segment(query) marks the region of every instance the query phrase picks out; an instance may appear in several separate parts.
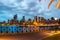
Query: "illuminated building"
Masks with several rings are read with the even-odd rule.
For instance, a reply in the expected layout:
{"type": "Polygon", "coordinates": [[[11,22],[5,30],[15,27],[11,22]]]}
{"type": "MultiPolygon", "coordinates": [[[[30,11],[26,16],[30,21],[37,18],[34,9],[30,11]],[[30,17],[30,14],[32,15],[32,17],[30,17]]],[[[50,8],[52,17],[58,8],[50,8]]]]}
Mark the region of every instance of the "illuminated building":
{"type": "Polygon", "coordinates": [[[45,22],[45,21],[44,17],[40,17],[40,22],[44,24],[45,22]]]}
{"type": "Polygon", "coordinates": [[[18,14],[14,15],[14,20],[17,20],[17,15],[18,14]]]}
{"type": "Polygon", "coordinates": [[[37,16],[35,16],[33,22],[33,23],[36,27],[38,23],[37,22],[37,16]]]}
{"type": "Polygon", "coordinates": [[[58,23],[60,24],[60,19],[58,19],[58,23]]]}
{"type": "Polygon", "coordinates": [[[38,23],[40,23],[40,17],[38,17],[38,23]]]}
{"type": "Polygon", "coordinates": [[[32,24],[32,19],[31,21],[30,17],[26,23],[26,25],[31,26],[32,24]]]}
{"type": "Polygon", "coordinates": [[[34,21],[38,22],[37,21],[37,16],[35,16],[34,19],[34,21]]]}
{"type": "Polygon", "coordinates": [[[29,18],[28,20],[25,20],[25,16],[24,15],[20,21],[18,20],[17,19],[17,15],[18,14],[14,15],[13,19],[9,20],[8,19],[8,23],[4,22],[6,21],[0,22],[0,25],[9,25],[7,26],[11,25],[22,26],[44,26],[46,24],[50,24],[48,25],[52,24],[57,25],[55,24],[60,24],[60,20],[53,17],[50,17],[52,18],[47,20],[43,17],[34,16],[34,19],[33,20],[29,18]]]}
{"type": "Polygon", "coordinates": [[[20,25],[25,25],[26,20],[25,22],[25,17],[24,15],[21,21],[20,19],[20,25]]]}
{"type": "Polygon", "coordinates": [[[12,25],[12,24],[17,25],[19,23],[17,19],[17,15],[18,14],[14,15],[14,19],[10,20],[8,20],[8,23],[12,25]]]}
{"type": "Polygon", "coordinates": [[[5,21],[2,22],[0,22],[0,26],[1,24],[2,26],[7,24],[6,23],[5,21]]]}

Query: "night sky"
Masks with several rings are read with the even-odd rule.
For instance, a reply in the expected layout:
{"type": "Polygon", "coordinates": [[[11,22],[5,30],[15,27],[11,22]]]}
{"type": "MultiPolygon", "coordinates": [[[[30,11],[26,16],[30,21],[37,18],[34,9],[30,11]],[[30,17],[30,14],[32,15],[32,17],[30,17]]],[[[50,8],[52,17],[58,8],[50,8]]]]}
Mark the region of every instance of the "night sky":
{"type": "Polygon", "coordinates": [[[7,21],[9,18],[9,20],[13,19],[13,17],[16,13],[18,16],[18,20],[22,19],[22,16],[25,16],[27,20],[29,18],[33,19],[34,16],[42,16],[47,19],[52,17],[59,18],[60,18],[60,10],[59,9],[55,7],[58,1],[58,0],[55,1],[50,7],[50,9],[48,9],[48,5],[50,1],[51,0],[0,0],[0,22],[5,21],[3,20],[7,21]]]}

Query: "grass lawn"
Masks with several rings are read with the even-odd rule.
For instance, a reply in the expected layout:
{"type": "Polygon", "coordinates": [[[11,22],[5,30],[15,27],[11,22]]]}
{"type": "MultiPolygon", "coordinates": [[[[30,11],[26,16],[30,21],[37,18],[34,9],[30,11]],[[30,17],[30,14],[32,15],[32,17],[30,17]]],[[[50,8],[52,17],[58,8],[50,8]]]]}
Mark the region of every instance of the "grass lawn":
{"type": "Polygon", "coordinates": [[[60,34],[57,34],[52,36],[42,39],[45,40],[60,40],[60,34]]]}

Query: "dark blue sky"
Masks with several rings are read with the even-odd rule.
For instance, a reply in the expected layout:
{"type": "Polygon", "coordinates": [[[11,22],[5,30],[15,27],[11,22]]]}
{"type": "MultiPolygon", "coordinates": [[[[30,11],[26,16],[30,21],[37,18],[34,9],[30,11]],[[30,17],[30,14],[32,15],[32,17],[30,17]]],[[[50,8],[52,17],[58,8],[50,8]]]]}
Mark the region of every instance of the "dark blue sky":
{"type": "Polygon", "coordinates": [[[26,16],[26,19],[31,18],[32,20],[34,16],[42,16],[46,18],[52,18],[50,17],[60,18],[60,10],[57,8],[55,8],[56,4],[57,4],[58,0],[57,0],[51,5],[50,9],[48,9],[48,5],[50,1],[51,0],[45,0],[47,1],[43,0],[41,0],[39,3],[39,0],[0,0],[0,22],[5,21],[3,20],[7,21],[9,19],[13,19],[13,17],[16,13],[18,16],[19,21],[22,17],[22,16],[26,16]]]}

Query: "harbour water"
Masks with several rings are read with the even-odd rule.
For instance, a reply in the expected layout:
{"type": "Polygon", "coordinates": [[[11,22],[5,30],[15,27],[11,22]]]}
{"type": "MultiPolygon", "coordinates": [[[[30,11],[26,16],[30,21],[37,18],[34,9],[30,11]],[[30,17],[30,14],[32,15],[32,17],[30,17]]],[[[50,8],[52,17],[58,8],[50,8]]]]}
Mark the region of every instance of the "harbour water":
{"type": "Polygon", "coordinates": [[[50,31],[53,30],[60,30],[60,27],[46,27],[48,26],[44,27],[39,27],[29,26],[31,27],[23,26],[25,27],[19,26],[0,26],[0,33],[16,33],[20,32],[18,33],[27,32],[34,32],[42,30],[50,31]]]}

